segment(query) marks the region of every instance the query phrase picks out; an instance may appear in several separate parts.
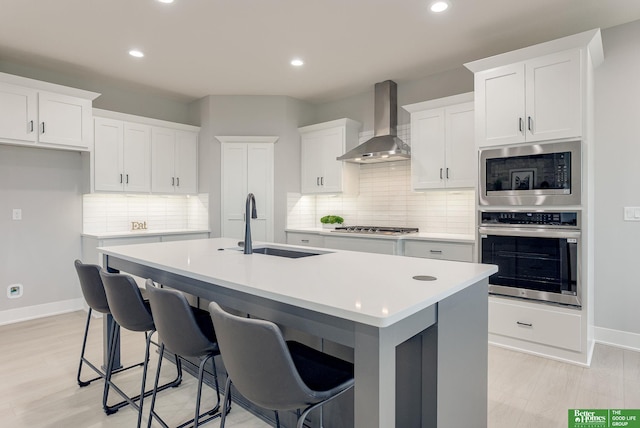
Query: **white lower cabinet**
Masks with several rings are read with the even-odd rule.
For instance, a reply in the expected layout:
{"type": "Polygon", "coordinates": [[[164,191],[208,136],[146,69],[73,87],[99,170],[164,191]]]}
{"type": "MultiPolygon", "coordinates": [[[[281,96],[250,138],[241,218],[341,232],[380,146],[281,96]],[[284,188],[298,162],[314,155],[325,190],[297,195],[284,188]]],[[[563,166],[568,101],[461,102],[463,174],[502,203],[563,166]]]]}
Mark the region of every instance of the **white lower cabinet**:
{"type": "Polygon", "coordinates": [[[473,253],[474,243],[463,243],[445,242],[418,240],[404,240],[404,250],[403,255],[405,256],[426,258],[457,261],[468,262],[473,262],[473,253]]]}
{"type": "Polygon", "coordinates": [[[489,333],[563,349],[580,352],[582,347],[582,337],[581,333],[582,315],[578,310],[559,308],[524,302],[510,302],[503,299],[489,298],[489,333]]]}
{"type": "Polygon", "coordinates": [[[329,248],[343,250],[357,251],[393,255],[400,255],[398,240],[394,239],[383,239],[369,238],[349,237],[325,236],[324,239],[324,247],[329,248]]]}
{"type": "Polygon", "coordinates": [[[302,246],[317,247],[324,247],[324,237],[318,234],[307,233],[287,232],[286,234],[287,240],[287,244],[292,245],[302,246]]]}

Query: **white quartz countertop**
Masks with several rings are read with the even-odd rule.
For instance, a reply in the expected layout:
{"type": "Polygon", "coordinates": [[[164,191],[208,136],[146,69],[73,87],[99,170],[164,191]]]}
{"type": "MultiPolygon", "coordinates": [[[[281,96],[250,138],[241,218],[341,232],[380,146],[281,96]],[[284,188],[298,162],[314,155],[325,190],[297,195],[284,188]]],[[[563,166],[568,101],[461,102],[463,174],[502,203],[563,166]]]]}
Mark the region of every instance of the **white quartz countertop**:
{"type": "Polygon", "coordinates": [[[475,236],[471,234],[427,233],[422,232],[399,235],[388,235],[364,233],[356,233],[352,232],[346,233],[334,232],[329,229],[317,228],[288,228],[284,231],[295,233],[306,233],[319,234],[325,236],[350,237],[381,239],[406,240],[424,240],[446,242],[475,243],[475,236]]]}
{"type": "Polygon", "coordinates": [[[124,232],[113,232],[91,233],[82,233],[81,236],[94,238],[98,239],[119,238],[141,237],[146,236],[157,236],[172,235],[191,234],[208,233],[211,231],[207,229],[198,230],[190,229],[187,230],[183,229],[177,229],[173,230],[140,230],[124,232]]]}
{"type": "MultiPolygon", "coordinates": [[[[237,248],[237,239],[215,238],[209,239],[114,246],[98,248],[99,252],[192,278],[311,310],[378,327],[386,327],[440,301],[498,271],[496,266],[479,264],[385,255],[328,249],[316,249],[324,254],[294,259],[255,253],[247,256],[237,248]],[[417,275],[428,275],[436,277],[436,281],[419,281],[412,278],[417,275]]],[[[254,242],[253,249],[265,246],[292,249],[308,252],[315,249],[279,244],[263,244],[254,242]]]]}

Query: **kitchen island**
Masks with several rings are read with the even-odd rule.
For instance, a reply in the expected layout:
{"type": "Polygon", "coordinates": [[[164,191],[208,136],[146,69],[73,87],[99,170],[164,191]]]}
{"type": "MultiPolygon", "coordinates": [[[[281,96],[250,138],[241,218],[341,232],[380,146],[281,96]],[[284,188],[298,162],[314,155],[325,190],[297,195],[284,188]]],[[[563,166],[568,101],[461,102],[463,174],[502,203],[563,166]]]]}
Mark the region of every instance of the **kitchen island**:
{"type": "MultiPolygon", "coordinates": [[[[206,299],[352,348],[355,370],[354,407],[354,424],[357,428],[421,426],[426,427],[487,427],[487,278],[498,270],[495,266],[323,249],[298,248],[302,251],[314,251],[321,254],[294,259],[255,253],[247,256],[238,248],[236,239],[217,238],[212,239],[144,244],[102,248],[105,267],[143,277],[206,299]],[[396,358],[402,345],[405,349],[400,365],[396,358]],[[396,399],[396,392],[408,401],[396,399]],[[396,414],[396,407],[404,409],[396,414]]],[[[268,244],[272,247],[297,249],[291,246],[268,244]]],[[[254,242],[254,251],[262,246],[254,242]]]]}

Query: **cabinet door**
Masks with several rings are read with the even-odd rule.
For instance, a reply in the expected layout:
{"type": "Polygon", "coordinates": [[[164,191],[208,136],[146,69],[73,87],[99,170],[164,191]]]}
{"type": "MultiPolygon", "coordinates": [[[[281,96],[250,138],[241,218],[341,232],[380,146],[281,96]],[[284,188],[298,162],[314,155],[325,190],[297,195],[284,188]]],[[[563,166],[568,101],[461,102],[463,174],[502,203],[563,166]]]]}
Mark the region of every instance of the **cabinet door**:
{"type": "Polygon", "coordinates": [[[38,92],[39,125],[39,142],[53,145],[84,149],[89,149],[91,140],[91,121],[92,113],[91,109],[92,103],[88,100],[64,95],[45,92],[38,92]]]}
{"type": "Polygon", "coordinates": [[[477,174],[477,152],[475,143],[474,126],[474,104],[471,102],[445,108],[446,138],[445,154],[446,166],[445,175],[447,188],[454,188],[475,187],[478,179],[477,174]]]}
{"type": "Polygon", "coordinates": [[[321,192],[326,193],[343,192],[343,162],[335,159],[345,153],[345,131],[344,127],[324,131],[321,141],[322,152],[321,157],[322,166],[321,185],[321,192]]]}
{"type": "Polygon", "coordinates": [[[35,142],[36,138],[37,119],[36,116],[37,95],[36,91],[18,86],[7,84],[0,84],[0,139],[16,140],[26,142],[35,142]]]}
{"type": "Polygon", "coordinates": [[[515,64],[477,73],[475,78],[476,110],[476,137],[480,147],[525,142],[525,64],[515,64]]]}
{"type": "Polygon", "coordinates": [[[176,180],[174,169],[175,163],[174,159],[175,153],[175,131],[170,129],[165,128],[153,127],[152,132],[151,153],[152,157],[151,166],[151,188],[152,192],[163,193],[173,193],[176,180]]]}
{"type": "Polygon", "coordinates": [[[240,240],[244,239],[244,219],[246,198],[248,193],[247,188],[247,144],[235,143],[226,144],[222,143],[222,150],[222,237],[228,237],[240,240]]]}
{"type": "Polygon", "coordinates": [[[526,65],[526,100],[527,122],[527,141],[537,141],[573,137],[578,137],[582,134],[581,123],[582,102],[581,95],[581,55],[579,50],[571,50],[541,57],[528,61],[526,65]]]}
{"type": "Polygon", "coordinates": [[[183,131],[176,131],[175,154],[175,166],[176,184],[175,188],[177,193],[188,194],[195,194],[197,191],[197,153],[198,137],[196,133],[183,131]]]}
{"type": "Polygon", "coordinates": [[[257,219],[252,219],[252,238],[257,241],[273,241],[273,232],[272,228],[273,208],[272,204],[273,194],[273,144],[249,143],[247,146],[247,193],[253,193],[255,197],[256,203],[257,219]]]}
{"type": "Polygon", "coordinates": [[[123,149],[123,124],[121,121],[102,118],[94,118],[94,187],[96,191],[122,191],[124,182],[123,149]]]}
{"type": "Polygon", "coordinates": [[[444,186],[445,150],[445,110],[441,108],[418,112],[411,115],[412,150],[411,163],[412,183],[413,189],[419,189],[440,188],[444,186]]]}
{"type": "Polygon", "coordinates": [[[323,132],[319,131],[301,135],[301,193],[305,194],[314,193],[318,193],[321,191],[320,186],[320,179],[323,174],[323,136],[323,132]]]}
{"type": "Polygon", "coordinates": [[[134,192],[147,192],[151,191],[150,148],[151,130],[149,126],[140,124],[128,123],[124,123],[124,140],[123,144],[124,160],[124,190],[134,192]]]}

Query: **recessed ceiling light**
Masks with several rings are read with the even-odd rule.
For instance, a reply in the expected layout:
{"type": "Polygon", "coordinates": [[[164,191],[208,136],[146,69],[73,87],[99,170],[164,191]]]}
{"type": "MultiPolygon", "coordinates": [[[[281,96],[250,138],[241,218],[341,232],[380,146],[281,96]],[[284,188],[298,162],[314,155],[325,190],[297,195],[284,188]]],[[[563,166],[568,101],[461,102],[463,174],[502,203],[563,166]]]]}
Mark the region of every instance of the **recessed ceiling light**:
{"type": "Polygon", "coordinates": [[[449,8],[450,4],[448,1],[442,0],[437,0],[439,1],[435,1],[430,4],[430,10],[435,13],[439,13],[443,12],[449,8]]]}
{"type": "Polygon", "coordinates": [[[173,3],[174,0],[158,0],[159,2],[169,4],[169,3],[173,3]]]}
{"type": "Polygon", "coordinates": [[[129,51],[129,55],[134,56],[132,57],[140,58],[144,57],[144,53],[139,50],[135,49],[133,49],[129,51]]]}
{"type": "Polygon", "coordinates": [[[295,59],[294,59],[290,62],[292,66],[294,66],[298,67],[304,65],[304,61],[298,58],[297,58],[295,59]]]}

